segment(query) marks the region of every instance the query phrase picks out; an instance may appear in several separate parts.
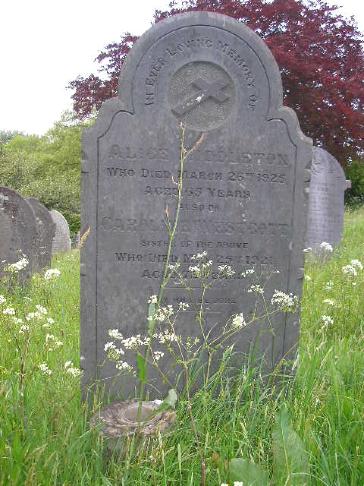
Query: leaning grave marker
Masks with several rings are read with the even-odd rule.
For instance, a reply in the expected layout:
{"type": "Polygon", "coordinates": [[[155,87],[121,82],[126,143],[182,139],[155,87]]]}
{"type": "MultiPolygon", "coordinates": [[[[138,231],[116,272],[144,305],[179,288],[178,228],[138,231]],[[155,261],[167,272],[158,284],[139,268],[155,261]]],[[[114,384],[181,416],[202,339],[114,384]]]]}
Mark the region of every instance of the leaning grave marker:
{"type": "Polygon", "coordinates": [[[55,225],[55,232],[52,243],[52,255],[59,253],[66,252],[71,250],[71,243],[70,232],[68,223],[63,214],[58,211],[53,209],[49,212],[55,225]]]}
{"type": "MultiPolygon", "coordinates": [[[[170,262],[180,261],[188,280],[199,298],[198,284],[188,271],[192,255],[205,250],[215,265],[229,264],[241,270],[233,277],[220,282],[208,294],[207,326],[223,325],[230,316],[242,312],[249,316],[256,299],[246,291],[251,283],[240,276],[240,271],[253,266],[258,274],[278,270],[266,286],[268,299],[276,288],[300,296],[303,276],[303,246],[307,216],[307,198],[313,143],[301,133],[294,111],[282,106],[282,90],[280,74],[274,58],[262,40],[248,28],[232,19],[218,14],[197,12],[175,16],[158,23],[140,38],[123,67],[119,82],[119,96],[104,103],[95,126],[84,133],[82,169],[82,227],[90,231],[81,252],[81,364],[84,370],[83,385],[87,386],[97,380],[105,380],[109,390],[124,397],[135,396],[135,380],[127,376],[115,381],[106,379],[116,374],[113,363],[105,363],[104,344],[109,341],[108,330],[117,328],[125,336],[146,333],[147,297],[158,292],[167,251],[168,236],[164,219],[167,211],[172,221],[176,205],[176,181],[178,177],[181,121],[186,128],[186,144],[197,147],[185,164],[183,176],[184,187],[179,226],[170,262]]],[[[273,366],[298,343],[299,316],[280,314],[273,319],[274,340],[264,321],[243,331],[234,349],[248,353],[250,344],[257,340],[269,366],[273,366]]],[[[165,302],[170,305],[186,300],[186,294],[172,280],[165,291],[165,302]]],[[[192,312],[186,312],[177,330],[184,336],[194,336],[198,333],[192,312]]],[[[162,395],[167,388],[156,380],[154,384],[162,395]]],[[[162,364],[167,371],[171,365],[166,361],[162,364]]]]}
{"type": "Polygon", "coordinates": [[[0,187],[0,278],[6,275],[5,269],[8,264],[12,264],[17,262],[25,256],[29,262],[27,266],[22,270],[18,274],[19,281],[26,281],[31,275],[35,266],[35,261],[37,237],[36,220],[34,212],[30,204],[15,191],[6,187],[0,187]]]}
{"type": "Polygon", "coordinates": [[[36,217],[37,225],[37,244],[36,265],[36,269],[39,270],[50,266],[52,254],[52,241],[55,234],[55,224],[47,208],[35,198],[27,198],[27,202],[31,205],[36,217]]]}
{"type": "Polygon", "coordinates": [[[329,153],[323,149],[318,147],[314,147],[311,174],[306,242],[306,246],[311,248],[316,251],[322,242],[330,243],[333,246],[337,246],[340,242],[342,237],[344,217],[344,193],[346,189],[350,187],[350,181],[346,180],[344,171],[338,161],[329,153]]]}

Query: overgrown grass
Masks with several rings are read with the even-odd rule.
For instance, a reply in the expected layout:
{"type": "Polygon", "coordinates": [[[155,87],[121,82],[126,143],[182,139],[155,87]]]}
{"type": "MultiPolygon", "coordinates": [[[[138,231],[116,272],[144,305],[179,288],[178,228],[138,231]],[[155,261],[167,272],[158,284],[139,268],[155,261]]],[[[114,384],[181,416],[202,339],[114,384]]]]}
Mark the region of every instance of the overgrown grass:
{"type": "MultiPolygon", "coordinates": [[[[264,386],[257,370],[243,369],[237,381],[220,380],[220,393],[200,393],[193,398],[192,408],[205,449],[207,485],[219,485],[227,480],[217,466],[217,460],[227,460],[233,457],[244,457],[272,471],[272,429],[275,417],[284,402],[288,406],[294,429],[302,439],[309,457],[310,473],[305,479],[292,479],[285,484],[332,485],[364,485],[364,352],[364,271],[354,277],[344,274],[341,269],[353,259],[364,260],[364,210],[347,214],[344,241],[332,258],[325,263],[307,261],[304,295],[302,306],[302,331],[295,379],[279,385],[264,386]],[[323,326],[322,315],[333,317],[333,325],[323,326]]],[[[56,260],[53,266],[61,269],[61,277],[53,282],[37,277],[27,291],[19,290],[12,296],[2,292],[8,300],[0,308],[14,307],[19,318],[35,310],[36,303],[45,306],[55,322],[49,329],[42,327],[46,317],[24,322],[30,326],[30,345],[23,369],[23,388],[20,387],[20,359],[27,334],[18,334],[20,324],[10,324],[12,316],[0,315],[0,485],[17,485],[200,485],[201,467],[185,401],[179,401],[177,409],[177,425],[167,436],[151,439],[142,444],[127,443],[123,457],[108,457],[103,451],[104,446],[96,433],[89,430],[87,421],[90,413],[80,401],[79,379],[68,373],[63,366],[67,360],[79,364],[79,271],[78,252],[73,252],[56,260]],[[51,351],[51,340],[45,345],[47,332],[64,344],[51,351]],[[45,375],[37,366],[45,362],[53,374],[45,375]]]]}

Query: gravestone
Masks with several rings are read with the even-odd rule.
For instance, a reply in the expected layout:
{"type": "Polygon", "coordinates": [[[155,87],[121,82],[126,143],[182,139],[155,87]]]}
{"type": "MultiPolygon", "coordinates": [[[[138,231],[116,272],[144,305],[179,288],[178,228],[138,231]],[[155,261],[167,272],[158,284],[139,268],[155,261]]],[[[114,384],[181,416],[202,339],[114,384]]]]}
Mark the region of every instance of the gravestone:
{"type": "Polygon", "coordinates": [[[32,208],[28,202],[15,191],[6,187],[0,187],[0,278],[9,275],[5,270],[7,265],[16,263],[25,257],[29,262],[27,266],[17,273],[19,282],[23,282],[31,276],[35,265],[35,258],[37,239],[36,219],[32,208]]]}
{"type": "MultiPolygon", "coordinates": [[[[240,275],[243,270],[254,268],[260,279],[272,274],[265,286],[266,298],[270,299],[275,288],[300,296],[303,276],[303,247],[307,217],[307,199],[313,143],[301,133],[294,111],[282,106],[282,84],[277,64],[263,41],[247,27],[230,18],[217,14],[196,12],[172,17],[155,25],[139,39],[128,56],[119,79],[119,96],[104,103],[95,125],[84,133],[82,169],[82,227],[90,231],[81,251],[81,359],[84,387],[100,379],[110,392],[126,398],[135,394],[135,379],[125,376],[113,380],[116,371],[113,363],[105,362],[104,344],[109,340],[108,329],[117,329],[126,337],[147,332],[148,296],[158,293],[167,256],[168,238],[166,218],[174,222],[180,156],[181,124],[185,127],[184,144],[193,150],[185,163],[183,174],[183,195],[176,238],[173,246],[170,263],[179,262],[197,301],[201,298],[201,287],[188,268],[193,264],[192,255],[206,251],[214,266],[228,264],[237,270],[233,277],[219,280],[207,293],[206,327],[219,331],[230,316],[243,312],[247,318],[251,317],[256,303],[256,295],[248,292],[253,280],[240,275]]],[[[234,350],[247,354],[254,343],[269,369],[291,353],[297,343],[299,332],[299,315],[276,314],[269,325],[264,319],[244,330],[235,343],[234,350]]],[[[177,319],[177,332],[184,337],[200,335],[191,307],[177,319]]],[[[174,305],[191,298],[172,278],[164,291],[164,303],[174,305]]],[[[149,395],[160,398],[168,387],[152,374],[148,378],[154,383],[149,395]]],[[[164,357],[161,365],[167,373],[173,365],[164,357]]]]}
{"type": "Polygon", "coordinates": [[[52,247],[52,241],[55,235],[55,225],[47,208],[35,198],[27,198],[28,203],[31,205],[36,217],[37,227],[37,249],[35,262],[36,270],[40,270],[51,265],[52,247]]]}
{"type": "Polygon", "coordinates": [[[49,212],[55,225],[55,232],[54,237],[52,243],[52,255],[69,251],[71,250],[71,242],[69,226],[67,221],[63,215],[58,211],[53,209],[49,212]]]}
{"type": "Polygon", "coordinates": [[[343,229],[344,209],[344,193],[346,189],[350,187],[351,182],[346,180],[344,171],[339,163],[333,156],[323,149],[318,147],[314,147],[311,174],[308,217],[306,243],[306,247],[311,247],[314,251],[319,249],[321,243],[325,242],[329,243],[333,246],[337,246],[341,241],[343,229]]]}

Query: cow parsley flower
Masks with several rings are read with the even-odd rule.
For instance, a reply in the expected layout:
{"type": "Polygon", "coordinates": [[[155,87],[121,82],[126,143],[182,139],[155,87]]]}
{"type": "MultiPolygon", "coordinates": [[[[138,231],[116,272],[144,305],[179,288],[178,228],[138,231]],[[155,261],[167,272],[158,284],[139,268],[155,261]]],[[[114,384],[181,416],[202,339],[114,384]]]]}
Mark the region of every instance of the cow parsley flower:
{"type": "Polygon", "coordinates": [[[4,304],[6,302],[6,298],[2,295],[0,295],[0,305],[4,304]]]}
{"type": "Polygon", "coordinates": [[[61,274],[60,270],[56,269],[49,269],[45,272],[44,277],[45,280],[48,280],[57,279],[61,274]]]}
{"type": "Polygon", "coordinates": [[[334,322],[333,318],[331,316],[323,315],[321,318],[321,319],[325,326],[332,325],[334,322]]]}
{"type": "Polygon", "coordinates": [[[19,330],[20,335],[21,334],[24,334],[28,332],[29,332],[30,329],[28,325],[22,325],[19,330]]]}
{"type": "Polygon", "coordinates": [[[252,284],[248,290],[248,293],[254,293],[252,292],[263,295],[264,294],[264,290],[261,286],[257,284],[252,284]]]}
{"type": "Polygon", "coordinates": [[[42,363],[38,366],[40,370],[44,375],[51,375],[52,373],[53,372],[49,369],[47,364],[46,363],[42,363]]]}
{"type": "Polygon", "coordinates": [[[287,295],[284,291],[275,290],[273,295],[271,299],[271,304],[276,306],[287,312],[292,311],[297,307],[298,303],[298,298],[291,293],[287,295]]]}
{"type": "Polygon", "coordinates": [[[233,276],[235,273],[235,272],[230,265],[220,265],[222,266],[218,266],[218,270],[220,274],[224,276],[229,277],[233,276]]]}
{"type": "Polygon", "coordinates": [[[347,275],[350,276],[354,277],[357,276],[357,270],[355,267],[355,266],[349,264],[342,267],[342,272],[347,275]]]}
{"type": "Polygon", "coordinates": [[[160,351],[156,351],[153,353],[153,357],[155,361],[159,361],[164,355],[164,353],[160,351]]]}
{"type": "Polygon", "coordinates": [[[119,340],[121,340],[123,339],[123,335],[120,333],[118,329],[110,329],[108,332],[108,334],[111,338],[119,340]]]}
{"type": "Polygon", "coordinates": [[[357,259],[352,259],[351,261],[351,265],[355,268],[359,270],[363,270],[363,264],[357,259]]]}
{"type": "Polygon", "coordinates": [[[150,297],[148,301],[149,304],[156,304],[158,302],[158,298],[157,295],[154,295],[150,296],[150,297]]]}
{"type": "Polygon", "coordinates": [[[246,321],[245,321],[243,313],[241,313],[234,316],[232,322],[232,327],[235,329],[241,329],[247,325],[246,321]]]}
{"type": "Polygon", "coordinates": [[[325,285],[325,289],[326,291],[330,291],[332,290],[334,286],[334,282],[332,280],[328,281],[325,285]]]}
{"type": "Polygon", "coordinates": [[[25,268],[29,264],[29,260],[25,257],[24,257],[15,263],[7,265],[5,269],[5,271],[12,273],[17,273],[25,268]]]}
{"type": "Polygon", "coordinates": [[[5,315],[11,315],[11,316],[15,315],[15,309],[11,307],[7,307],[9,308],[5,308],[2,313],[5,315]]]}
{"type": "Polygon", "coordinates": [[[124,361],[118,361],[115,366],[117,370],[126,372],[131,373],[134,371],[132,366],[126,362],[124,361]]]}
{"type": "Polygon", "coordinates": [[[184,302],[179,302],[178,306],[178,310],[183,311],[187,310],[189,308],[189,304],[184,302]]]}
{"type": "Polygon", "coordinates": [[[325,299],[324,298],[323,303],[328,305],[330,306],[334,306],[336,305],[336,301],[333,299],[325,299]]]}
{"type": "Polygon", "coordinates": [[[319,246],[319,248],[329,253],[333,252],[333,248],[331,244],[327,242],[323,241],[319,246]]]}

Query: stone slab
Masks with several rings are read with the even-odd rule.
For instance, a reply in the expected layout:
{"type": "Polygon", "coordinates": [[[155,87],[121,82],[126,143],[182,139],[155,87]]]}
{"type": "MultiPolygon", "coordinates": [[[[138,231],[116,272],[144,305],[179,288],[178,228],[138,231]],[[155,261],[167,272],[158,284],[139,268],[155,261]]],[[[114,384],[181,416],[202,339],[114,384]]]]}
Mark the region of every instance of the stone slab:
{"type": "MultiPolygon", "coordinates": [[[[206,327],[219,330],[231,315],[243,312],[247,318],[253,314],[257,297],[247,291],[254,280],[240,276],[243,270],[255,268],[254,278],[265,279],[272,274],[265,286],[267,300],[277,288],[300,296],[303,276],[303,248],[307,215],[307,199],[313,143],[301,133],[294,111],[282,106],[282,88],[280,74],[274,58],[262,40],[246,26],[228,17],[217,14],[197,12],[172,17],[155,25],[141,37],[129,55],[120,76],[118,97],[104,103],[95,125],[84,133],[82,169],[82,226],[89,234],[81,251],[81,362],[84,369],[83,384],[85,388],[100,379],[110,392],[123,398],[134,397],[136,381],[129,377],[116,378],[114,364],[105,362],[104,344],[109,341],[108,330],[117,328],[125,337],[146,333],[147,297],[158,293],[167,253],[168,237],[165,220],[174,221],[176,208],[176,181],[178,177],[180,153],[180,124],[186,126],[185,146],[196,148],[186,162],[183,175],[184,185],[178,230],[170,262],[180,261],[195,300],[201,298],[201,287],[189,270],[192,255],[206,250],[215,267],[229,263],[237,270],[235,276],[216,283],[207,293],[206,327]]],[[[244,331],[235,343],[235,352],[248,353],[254,345],[268,368],[272,368],[284,357],[291,356],[299,337],[299,316],[279,314],[272,318],[270,325],[264,319],[244,331]]],[[[166,289],[164,303],[174,305],[192,298],[172,279],[166,289]]],[[[183,337],[200,335],[192,312],[186,312],[177,324],[178,331],[183,337]]],[[[154,388],[150,388],[150,395],[160,398],[168,388],[155,375],[150,375],[154,388]]],[[[168,373],[173,364],[166,358],[161,364],[168,373]]]]}
{"type": "Polygon", "coordinates": [[[36,254],[37,234],[36,219],[34,212],[31,206],[22,196],[12,189],[5,187],[0,187],[0,278],[7,274],[3,270],[8,264],[12,264],[17,262],[25,256],[29,261],[27,267],[18,273],[19,281],[25,281],[31,276],[36,266],[35,256],[36,254]]]}
{"type": "Polygon", "coordinates": [[[342,238],[344,215],[344,194],[351,181],[346,180],[344,171],[338,161],[329,153],[323,149],[318,147],[313,147],[313,153],[312,172],[310,186],[309,206],[306,241],[306,246],[316,251],[322,242],[330,243],[333,246],[337,246],[340,242],[342,238]]]}
{"type": "Polygon", "coordinates": [[[52,244],[52,255],[69,251],[71,250],[71,242],[69,226],[67,221],[63,215],[58,211],[53,209],[49,212],[55,225],[55,233],[52,244]]]}
{"type": "Polygon", "coordinates": [[[32,197],[26,199],[31,205],[36,217],[37,227],[37,248],[35,266],[36,264],[36,270],[41,270],[51,265],[52,249],[52,241],[55,235],[55,224],[47,208],[37,199],[32,197]]]}

